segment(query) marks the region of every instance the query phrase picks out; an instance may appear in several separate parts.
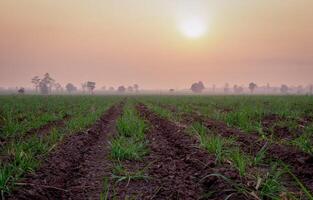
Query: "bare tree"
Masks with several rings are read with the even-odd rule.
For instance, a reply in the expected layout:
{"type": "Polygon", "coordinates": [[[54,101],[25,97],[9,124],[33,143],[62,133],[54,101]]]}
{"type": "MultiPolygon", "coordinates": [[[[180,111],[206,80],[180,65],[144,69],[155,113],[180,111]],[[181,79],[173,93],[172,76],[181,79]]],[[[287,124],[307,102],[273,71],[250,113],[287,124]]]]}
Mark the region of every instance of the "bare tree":
{"type": "Polygon", "coordinates": [[[198,81],[200,82],[194,83],[192,84],[190,89],[195,93],[201,93],[205,88],[203,83],[201,82],[203,81],[198,81]]]}
{"type": "Polygon", "coordinates": [[[254,93],[254,91],[257,87],[257,84],[256,84],[252,82],[249,84],[249,89],[251,93],[254,93]]]}
{"type": "Polygon", "coordinates": [[[67,89],[68,93],[71,93],[77,91],[77,89],[72,83],[68,83],[66,86],[66,91],[67,89]]]}
{"type": "Polygon", "coordinates": [[[32,78],[31,83],[33,83],[35,88],[36,92],[38,92],[39,85],[41,80],[40,79],[38,76],[36,76],[32,78]]]}

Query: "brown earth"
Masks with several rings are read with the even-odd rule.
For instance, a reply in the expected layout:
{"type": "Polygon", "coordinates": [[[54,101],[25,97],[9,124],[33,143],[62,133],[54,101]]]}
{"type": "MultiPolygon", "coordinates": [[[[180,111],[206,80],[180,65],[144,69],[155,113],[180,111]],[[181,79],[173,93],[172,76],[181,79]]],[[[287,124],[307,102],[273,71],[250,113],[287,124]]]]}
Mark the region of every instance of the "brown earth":
{"type": "Polygon", "coordinates": [[[115,129],[115,121],[122,111],[123,104],[118,104],[120,105],[112,106],[95,124],[95,125],[86,132],[81,132],[68,136],[42,163],[40,168],[34,173],[27,176],[19,183],[20,187],[12,193],[9,199],[98,199],[102,189],[102,184],[103,178],[108,172],[109,165],[106,158],[108,149],[108,145],[107,138],[109,133],[115,129]]]}
{"type": "MultiPolygon", "coordinates": [[[[235,169],[231,168],[229,164],[226,164],[222,167],[218,167],[215,163],[215,157],[199,147],[199,142],[193,137],[184,132],[182,128],[171,122],[158,116],[154,113],[147,109],[146,105],[140,104],[136,107],[141,116],[150,122],[151,126],[146,136],[149,142],[148,145],[150,151],[149,155],[145,157],[141,164],[137,162],[133,162],[133,169],[141,169],[146,167],[146,172],[149,177],[147,180],[125,182],[116,186],[115,190],[119,199],[124,199],[127,197],[134,196],[138,199],[225,199],[228,195],[233,194],[230,199],[248,199],[250,198],[237,193],[230,185],[221,179],[213,176],[205,177],[210,174],[222,174],[236,182],[242,181],[235,169]],[[204,195],[210,193],[210,197],[204,198],[204,195]]],[[[131,162],[127,163],[128,168],[131,162]]]]}
{"type": "Polygon", "coordinates": [[[261,139],[258,135],[246,133],[244,133],[237,129],[228,127],[225,123],[207,118],[196,114],[184,114],[183,117],[184,118],[183,122],[190,124],[197,121],[200,122],[208,128],[215,131],[218,134],[224,137],[236,137],[236,140],[241,149],[247,153],[252,155],[256,155],[261,149],[265,145],[267,145],[267,157],[282,161],[290,165],[293,172],[306,186],[313,193],[313,156],[307,153],[301,151],[291,146],[287,146],[273,143],[274,144],[270,144],[266,141],[261,139]]]}

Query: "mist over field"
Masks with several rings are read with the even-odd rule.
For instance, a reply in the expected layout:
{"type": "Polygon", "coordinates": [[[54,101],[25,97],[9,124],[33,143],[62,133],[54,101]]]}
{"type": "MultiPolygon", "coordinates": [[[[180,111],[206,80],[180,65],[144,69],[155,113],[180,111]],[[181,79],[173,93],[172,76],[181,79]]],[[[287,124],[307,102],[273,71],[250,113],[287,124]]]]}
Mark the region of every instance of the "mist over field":
{"type": "Polygon", "coordinates": [[[30,81],[36,76],[43,78],[45,73],[49,73],[58,85],[51,89],[55,91],[64,90],[69,82],[83,92],[82,84],[89,82],[96,82],[95,90],[108,90],[112,86],[116,91],[119,86],[132,87],[137,84],[141,90],[166,91],[190,91],[191,85],[201,80],[205,88],[204,92],[223,93],[228,83],[229,91],[236,93],[250,93],[249,83],[257,83],[256,93],[276,93],[285,84],[293,93],[310,94],[313,70],[313,28],[311,24],[313,19],[313,2],[309,0],[290,0],[280,1],[260,0],[248,2],[240,0],[228,1],[207,1],[203,0],[193,1],[137,1],[129,0],[122,2],[112,0],[106,1],[95,0],[89,1],[80,0],[48,1],[28,0],[0,0],[0,88],[16,91],[22,87],[29,93],[37,87],[30,81]]]}

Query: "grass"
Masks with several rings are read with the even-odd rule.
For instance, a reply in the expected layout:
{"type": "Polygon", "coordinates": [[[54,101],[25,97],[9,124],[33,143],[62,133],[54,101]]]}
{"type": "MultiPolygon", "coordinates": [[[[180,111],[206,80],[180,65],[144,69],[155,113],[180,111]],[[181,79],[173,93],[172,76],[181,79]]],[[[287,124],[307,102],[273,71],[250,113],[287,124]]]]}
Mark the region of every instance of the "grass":
{"type": "Polygon", "coordinates": [[[145,180],[149,179],[149,175],[148,177],[145,173],[145,169],[134,171],[136,172],[131,172],[124,168],[124,166],[120,164],[116,164],[113,170],[112,174],[112,178],[116,180],[116,183],[123,182],[121,181],[126,181],[128,185],[131,180],[145,180]]]}
{"type": "Polygon", "coordinates": [[[2,119],[1,137],[9,142],[0,148],[1,157],[8,158],[0,161],[0,193],[2,197],[6,194],[10,193],[17,183],[24,175],[37,169],[43,157],[56,147],[65,135],[72,134],[80,130],[84,130],[89,126],[94,123],[107,108],[120,98],[114,97],[89,97],[79,96],[75,97],[63,96],[53,96],[49,97],[37,96],[23,96],[0,96],[0,108],[2,115],[2,119]],[[66,115],[72,116],[68,121],[64,121],[65,127],[53,127],[50,132],[41,137],[37,137],[35,133],[32,137],[20,139],[26,132],[32,129],[37,128],[54,119],[59,119],[66,115]]]}
{"type": "Polygon", "coordinates": [[[145,139],[145,133],[147,126],[145,122],[141,119],[139,117],[136,111],[131,103],[128,103],[125,107],[123,114],[117,121],[116,127],[118,132],[118,134],[112,139],[111,144],[111,157],[119,161],[124,160],[139,160],[148,153],[148,151],[145,139]]]}

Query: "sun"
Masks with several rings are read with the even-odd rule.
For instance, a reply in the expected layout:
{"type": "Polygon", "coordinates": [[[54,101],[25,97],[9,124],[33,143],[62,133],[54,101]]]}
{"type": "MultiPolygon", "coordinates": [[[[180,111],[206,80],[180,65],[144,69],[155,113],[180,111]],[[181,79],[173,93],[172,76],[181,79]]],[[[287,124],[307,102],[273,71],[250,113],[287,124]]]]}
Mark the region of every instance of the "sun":
{"type": "Polygon", "coordinates": [[[197,17],[193,17],[193,18],[186,19],[181,21],[179,25],[179,28],[182,33],[183,34],[187,37],[192,38],[198,38],[204,35],[207,31],[207,25],[203,19],[197,17]]]}

